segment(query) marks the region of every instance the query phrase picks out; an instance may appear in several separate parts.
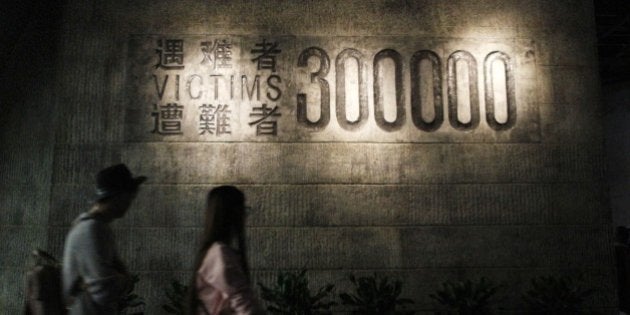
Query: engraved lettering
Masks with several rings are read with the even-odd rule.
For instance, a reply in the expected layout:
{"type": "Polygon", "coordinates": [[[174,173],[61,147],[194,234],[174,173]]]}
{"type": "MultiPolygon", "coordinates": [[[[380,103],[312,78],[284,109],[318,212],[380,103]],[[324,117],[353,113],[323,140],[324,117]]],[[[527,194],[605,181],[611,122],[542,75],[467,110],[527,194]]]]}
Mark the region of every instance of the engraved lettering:
{"type": "Polygon", "coordinates": [[[242,75],[241,80],[241,99],[245,99],[243,93],[246,91],[250,101],[251,100],[252,100],[254,92],[256,92],[256,100],[260,100],[260,75],[256,75],[253,84],[252,82],[252,87],[250,91],[248,84],[248,79],[246,75],[242,75]]]}
{"type": "Polygon", "coordinates": [[[439,129],[443,122],[442,79],[441,65],[440,60],[436,53],[428,50],[416,51],[412,57],[410,62],[411,82],[411,113],[414,125],[419,129],[425,131],[433,131],[439,129]],[[421,82],[422,84],[420,69],[420,65],[423,60],[427,60],[431,63],[432,71],[432,92],[434,111],[434,117],[432,121],[427,121],[423,118],[422,113],[423,103],[422,105],[421,82]]]}
{"type": "Polygon", "coordinates": [[[516,106],[515,88],[513,68],[511,58],[506,54],[500,51],[496,51],[488,54],[484,62],[485,76],[485,93],[486,115],[486,121],[491,128],[497,131],[505,130],[510,128],[515,125],[517,115],[516,106]],[[507,116],[506,122],[501,123],[497,120],[495,111],[496,109],[495,99],[493,63],[498,60],[502,62],[505,68],[504,77],[506,86],[507,116]]]}
{"type": "Polygon", "coordinates": [[[184,106],[176,103],[167,103],[166,105],[162,105],[154,104],[155,111],[150,114],[154,117],[154,127],[151,133],[155,133],[163,135],[177,135],[182,134],[182,126],[183,112],[184,106]]]}
{"type": "Polygon", "coordinates": [[[337,56],[336,63],[336,114],[338,123],[343,129],[351,131],[358,129],[366,123],[369,114],[368,110],[367,89],[367,68],[364,61],[364,57],[362,53],[355,49],[348,48],[344,50],[337,56]],[[354,121],[347,120],[347,112],[346,110],[347,102],[345,90],[346,86],[345,64],[348,59],[355,59],[358,65],[358,92],[359,98],[358,102],[359,110],[359,117],[354,121]]]}
{"type": "Polygon", "coordinates": [[[219,78],[222,78],[223,76],[224,75],[217,74],[213,74],[209,76],[212,78],[214,78],[214,100],[217,100],[219,97],[219,78]]]}
{"type": "Polygon", "coordinates": [[[403,125],[405,121],[404,92],[402,73],[402,57],[397,51],[390,49],[380,50],[375,56],[373,61],[374,81],[374,95],[375,119],[378,126],[382,129],[389,132],[399,130],[403,125]],[[396,119],[392,122],[388,122],[384,116],[384,97],[382,87],[383,74],[384,70],[381,65],[381,61],[388,58],[394,62],[395,68],[395,88],[396,110],[396,119]]]}
{"type": "Polygon", "coordinates": [[[305,93],[298,93],[297,98],[297,118],[298,122],[313,130],[320,130],[324,128],[328,125],[330,118],[330,97],[329,84],[324,77],[327,75],[330,69],[330,60],[328,55],[323,49],[316,47],[309,47],[301,52],[298,58],[298,67],[307,67],[309,58],[314,57],[318,58],[320,62],[320,66],[318,70],[310,74],[311,83],[318,83],[320,88],[321,98],[320,106],[321,110],[320,118],[314,122],[309,120],[307,116],[307,98],[305,93]]]}
{"type": "Polygon", "coordinates": [[[180,75],[176,75],[176,79],[175,84],[176,84],[175,95],[175,99],[178,100],[180,99],[180,75]]]}
{"type": "Polygon", "coordinates": [[[258,55],[250,60],[253,62],[257,62],[257,70],[268,69],[272,70],[272,72],[276,72],[276,57],[282,51],[278,47],[278,43],[274,42],[268,43],[264,37],[262,43],[256,43],[255,46],[259,47],[250,51],[252,54],[256,54],[258,55]]]}
{"type": "Polygon", "coordinates": [[[201,50],[204,56],[201,64],[212,64],[214,69],[227,68],[232,68],[232,44],[230,40],[226,39],[216,39],[218,40],[201,42],[201,50]]]}
{"type": "Polygon", "coordinates": [[[448,59],[448,63],[447,67],[448,71],[448,101],[449,119],[450,123],[455,129],[462,130],[470,130],[474,129],[478,126],[480,118],[479,109],[479,102],[477,78],[477,64],[475,58],[468,51],[459,50],[450,55],[448,59]],[[468,69],[468,75],[470,107],[470,121],[466,123],[462,123],[459,119],[458,114],[458,103],[457,94],[458,88],[456,63],[460,61],[466,62],[468,69]]]}
{"type": "Polygon", "coordinates": [[[268,77],[267,82],[268,89],[266,95],[269,100],[276,101],[282,96],[282,92],[278,85],[274,85],[273,81],[277,81],[277,83],[281,83],[282,81],[281,77],[277,75],[272,75],[268,77]],[[273,97],[269,90],[270,89],[274,91],[275,91],[275,97],[274,95],[273,97]]]}
{"type": "Polygon", "coordinates": [[[160,100],[162,99],[169,76],[167,74],[165,77],[162,84],[161,88],[160,88],[158,80],[157,75],[153,75],[156,91],[160,100]]]}
{"type": "Polygon", "coordinates": [[[230,99],[233,100],[234,98],[234,75],[231,75],[230,78],[230,99]]]}
{"type": "Polygon", "coordinates": [[[254,117],[258,118],[248,123],[251,126],[256,125],[256,136],[264,135],[277,136],[277,129],[278,125],[277,118],[281,116],[278,110],[278,106],[274,106],[273,108],[269,108],[264,102],[260,107],[256,107],[252,108],[252,113],[250,113],[250,117],[254,117]]]}
{"type": "Polygon", "coordinates": [[[231,134],[230,113],[229,105],[225,104],[218,104],[216,107],[212,104],[202,104],[199,108],[200,112],[199,119],[199,135],[209,134],[210,135],[216,134],[216,136],[220,136],[222,134],[231,134]]]}
{"type": "Polygon", "coordinates": [[[159,59],[157,64],[154,65],[155,68],[160,68],[169,70],[174,69],[184,69],[183,61],[184,63],[184,47],[183,40],[179,39],[158,39],[157,44],[158,48],[155,49],[155,51],[158,55],[159,59]]]}
{"type": "Polygon", "coordinates": [[[203,85],[203,78],[199,75],[194,74],[190,76],[189,77],[186,83],[186,89],[188,93],[188,96],[192,99],[200,99],[203,93],[201,89],[198,89],[198,93],[195,95],[193,95],[192,90],[192,84],[193,80],[197,79],[200,81],[200,85],[203,85]]]}

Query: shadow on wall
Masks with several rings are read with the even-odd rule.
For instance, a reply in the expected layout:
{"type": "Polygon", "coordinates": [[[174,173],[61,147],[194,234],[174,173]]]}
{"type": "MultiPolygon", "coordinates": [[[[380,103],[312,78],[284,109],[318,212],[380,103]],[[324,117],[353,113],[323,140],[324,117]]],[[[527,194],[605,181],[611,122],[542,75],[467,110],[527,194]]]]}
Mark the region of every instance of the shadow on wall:
{"type": "Polygon", "coordinates": [[[630,107],[630,81],[609,86],[603,86],[603,99],[605,111],[604,121],[605,127],[605,151],[607,163],[606,168],[606,177],[609,188],[609,195],[613,217],[613,226],[630,226],[630,153],[630,107]]]}

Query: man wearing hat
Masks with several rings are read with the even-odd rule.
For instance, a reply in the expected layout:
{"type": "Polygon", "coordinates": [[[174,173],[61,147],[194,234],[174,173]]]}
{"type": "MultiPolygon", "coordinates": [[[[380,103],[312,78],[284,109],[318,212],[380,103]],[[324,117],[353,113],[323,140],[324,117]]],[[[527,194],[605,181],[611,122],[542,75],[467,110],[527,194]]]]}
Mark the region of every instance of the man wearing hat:
{"type": "Polygon", "coordinates": [[[120,260],[116,250],[113,234],[109,223],[116,219],[123,217],[136,195],[139,185],[147,179],[142,176],[134,178],[128,168],[123,164],[119,164],[101,170],[96,177],[97,199],[90,210],[80,215],[73,223],[72,227],[67,236],[64,247],[62,276],[63,286],[63,294],[70,314],[89,314],[93,315],[108,314],[117,314],[118,305],[131,285],[130,278],[125,266],[120,260]]]}

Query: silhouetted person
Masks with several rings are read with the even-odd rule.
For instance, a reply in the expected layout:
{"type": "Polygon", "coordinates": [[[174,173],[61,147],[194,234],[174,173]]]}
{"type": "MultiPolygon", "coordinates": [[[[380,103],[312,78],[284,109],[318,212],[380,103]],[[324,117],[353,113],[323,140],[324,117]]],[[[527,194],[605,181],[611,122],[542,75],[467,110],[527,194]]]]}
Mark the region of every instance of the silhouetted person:
{"type": "Polygon", "coordinates": [[[626,313],[630,313],[630,247],[628,243],[630,237],[630,233],[628,229],[620,225],[616,230],[616,235],[615,250],[617,270],[619,307],[620,311],[626,313]]]}
{"type": "Polygon", "coordinates": [[[231,314],[245,315],[254,314],[264,314],[259,307],[250,284],[246,251],[245,236],[245,198],[243,193],[234,186],[221,186],[211,190],[208,194],[205,215],[204,233],[201,246],[197,254],[187,302],[187,314],[194,315],[208,315],[231,314]]]}
{"type": "Polygon", "coordinates": [[[120,260],[116,249],[113,235],[109,223],[124,216],[136,195],[139,186],[147,177],[133,177],[127,167],[123,163],[101,170],[96,176],[97,200],[90,210],[80,215],[73,223],[72,227],[67,236],[64,249],[62,272],[64,298],[69,307],[69,314],[111,315],[118,313],[118,306],[131,284],[131,280],[125,266],[120,260]]]}

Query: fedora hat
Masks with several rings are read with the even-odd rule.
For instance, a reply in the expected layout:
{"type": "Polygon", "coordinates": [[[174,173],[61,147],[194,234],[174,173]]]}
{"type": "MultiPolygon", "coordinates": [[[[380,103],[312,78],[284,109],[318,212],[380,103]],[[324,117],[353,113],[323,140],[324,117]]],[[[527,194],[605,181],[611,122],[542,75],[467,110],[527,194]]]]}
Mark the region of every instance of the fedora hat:
{"type": "Polygon", "coordinates": [[[130,171],[125,164],[116,164],[118,165],[111,166],[99,171],[96,177],[96,197],[98,201],[125,192],[133,192],[137,191],[139,185],[147,179],[145,176],[133,177],[130,171]]]}

